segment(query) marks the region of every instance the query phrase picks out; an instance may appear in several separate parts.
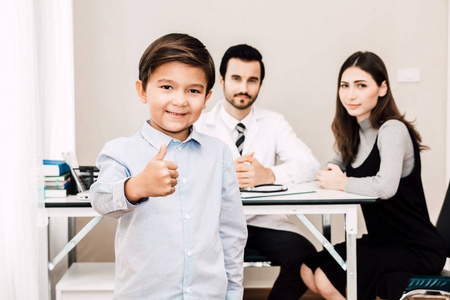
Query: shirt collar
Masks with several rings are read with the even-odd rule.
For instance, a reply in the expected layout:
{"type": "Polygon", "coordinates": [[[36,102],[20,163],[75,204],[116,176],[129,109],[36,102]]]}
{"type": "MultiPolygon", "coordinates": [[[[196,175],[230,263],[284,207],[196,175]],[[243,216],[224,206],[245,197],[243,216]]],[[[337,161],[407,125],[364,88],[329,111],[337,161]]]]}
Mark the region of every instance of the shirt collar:
{"type": "Polygon", "coordinates": [[[245,128],[249,128],[250,124],[251,124],[254,117],[254,111],[253,106],[250,112],[244,119],[240,121],[236,119],[228,113],[226,111],[223,105],[222,105],[220,114],[222,120],[226,126],[229,130],[233,130],[235,129],[237,124],[240,123],[244,124],[245,128]]]}
{"type": "MultiPolygon", "coordinates": [[[[148,141],[155,149],[159,149],[162,141],[164,142],[168,147],[170,143],[180,143],[180,141],[171,137],[156,129],[149,125],[150,120],[145,121],[140,133],[144,139],[148,141]]],[[[194,126],[190,126],[190,133],[187,139],[180,144],[184,144],[190,142],[191,140],[196,142],[201,145],[203,142],[203,136],[196,130],[194,126]]]]}

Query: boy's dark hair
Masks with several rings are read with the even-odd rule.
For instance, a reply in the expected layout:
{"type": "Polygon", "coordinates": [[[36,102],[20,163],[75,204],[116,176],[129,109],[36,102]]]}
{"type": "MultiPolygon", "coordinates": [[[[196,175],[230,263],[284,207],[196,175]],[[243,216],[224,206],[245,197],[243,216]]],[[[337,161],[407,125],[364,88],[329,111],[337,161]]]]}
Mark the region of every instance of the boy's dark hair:
{"type": "Polygon", "coordinates": [[[211,90],[215,82],[215,68],[213,60],[210,54],[204,45],[198,39],[186,34],[173,33],[162,36],[149,45],[141,57],[139,64],[139,78],[142,82],[142,85],[145,91],[147,86],[148,80],[152,72],[158,67],[166,63],[177,61],[191,66],[201,68],[205,74],[207,83],[206,92],[207,93],[211,90]]]}
{"type": "Polygon", "coordinates": [[[245,61],[257,61],[260,63],[261,75],[260,82],[262,83],[265,75],[265,71],[264,64],[262,61],[262,56],[260,52],[256,49],[248,45],[244,44],[234,46],[230,47],[225,53],[222,59],[220,67],[220,74],[224,79],[227,70],[228,62],[231,58],[236,58],[245,61]]]}

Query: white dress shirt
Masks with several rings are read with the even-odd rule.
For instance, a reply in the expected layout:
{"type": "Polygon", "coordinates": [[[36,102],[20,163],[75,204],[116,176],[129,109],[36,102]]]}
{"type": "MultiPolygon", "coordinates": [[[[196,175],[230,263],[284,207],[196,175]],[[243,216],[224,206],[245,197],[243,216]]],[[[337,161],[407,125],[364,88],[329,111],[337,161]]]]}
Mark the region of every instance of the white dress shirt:
{"type": "MultiPolygon", "coordinates": [[[[227,113],[223,107],[223,102],[218,102],[210,112],[204,113],[194,125],[198,131],[220,139],[228,145],[231,150],[234,160],[240,156],[235,144],[237,136],[236,125],[240,122],[244,124],[246,128],[244,133],[245,137],[243,154],[254,152],[254,156],[264,167],[272,169],[276,179],[275,183],[287,185],[315,180],[316,175],[319,168],[319,163],[310,150],[297,136],[294,130],[280,113],[275,112],[260,108],[253,105],[250,114],[240,121],[237,120],[227,113]],[[277,161],[282,162],[277,165],[277,161]]],[[[246,216],[248,225],[281,230],[287,230],[301,233],[300,229],[290,221],[287,215],[253,215],[246,216]]]]}
{"type": "Polygon", "coordinates": [[[247,236],[247,230],[236,176],[230,151],[221,141],[199,133],[194,129],[184,142],[173,139],[145,123],[141,131],[130,137],[117,139],[107,143],[98,158],[97,165],[100,170],[98,180],[90,187],[92,207],[102,215],[119,218],[115,244],[116,256],[116,276],[115,299],[218,299],[238,300],[243,298],[243,251],[247,236]],[[162,141],[167,144],[167,153],[164,160],[177,162],[179,175],[175,193],[168,196],[141,199],[137,205],[131,204],[126,198],[124,192],[124,182],[129,178],[141,172],[159,150],[162,141]]]}

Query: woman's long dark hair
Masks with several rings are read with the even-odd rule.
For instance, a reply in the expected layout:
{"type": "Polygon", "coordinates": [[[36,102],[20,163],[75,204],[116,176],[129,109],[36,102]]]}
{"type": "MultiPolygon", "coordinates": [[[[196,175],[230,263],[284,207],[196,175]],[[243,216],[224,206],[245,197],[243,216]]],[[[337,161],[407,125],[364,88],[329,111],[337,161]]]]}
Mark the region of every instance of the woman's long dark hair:
{"type": "Polygon", "coordinates": [[[403,122],[418,145],[421,151],[429,148],[421,144],[421,137],[412,122],[408,122],[400,112],[396,105],[391,90],[387,70],[381,58],[371,52],[356,52],[349,57],[344,63],[339,71],[338,82],[338,86],[335,116],[331,127],[335,137],[335,146],[339,152],[345,164],[353,162],[356,156],[360,142],[359,133],[359,127],[356,117],[350,116],[342,104],[339,95],[339,91],[343,72],[351,67],[357,67],[370,74],[379,87],[385,80],[387,88],[387,92],[385,96],[378,98],[377,104],[370,114],[370,121],[373,128],[379,129],[384,122],[393,119],[403,122]]]}

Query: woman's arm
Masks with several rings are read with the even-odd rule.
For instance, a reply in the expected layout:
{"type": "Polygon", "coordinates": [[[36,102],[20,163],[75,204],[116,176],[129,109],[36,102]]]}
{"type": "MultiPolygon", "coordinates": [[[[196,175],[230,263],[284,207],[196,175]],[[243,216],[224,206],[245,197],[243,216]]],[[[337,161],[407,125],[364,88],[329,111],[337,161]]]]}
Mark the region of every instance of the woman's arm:
{"type": "Polygon", "coordinates": [[[382,199],[387,199],[392,197],[397,191],[399,184],[401,178],[410,174],[414,166],[414,152],[412,140],[405,124],[396,120],[390,120],[383,124],[379,130],[378,135],[378,140],[377,144],[380,154],[381,163],[378,173],[374,176],[359,178],[352,177],[348,178],[345,188],[346,192],[378,197],[382,199]]]}

